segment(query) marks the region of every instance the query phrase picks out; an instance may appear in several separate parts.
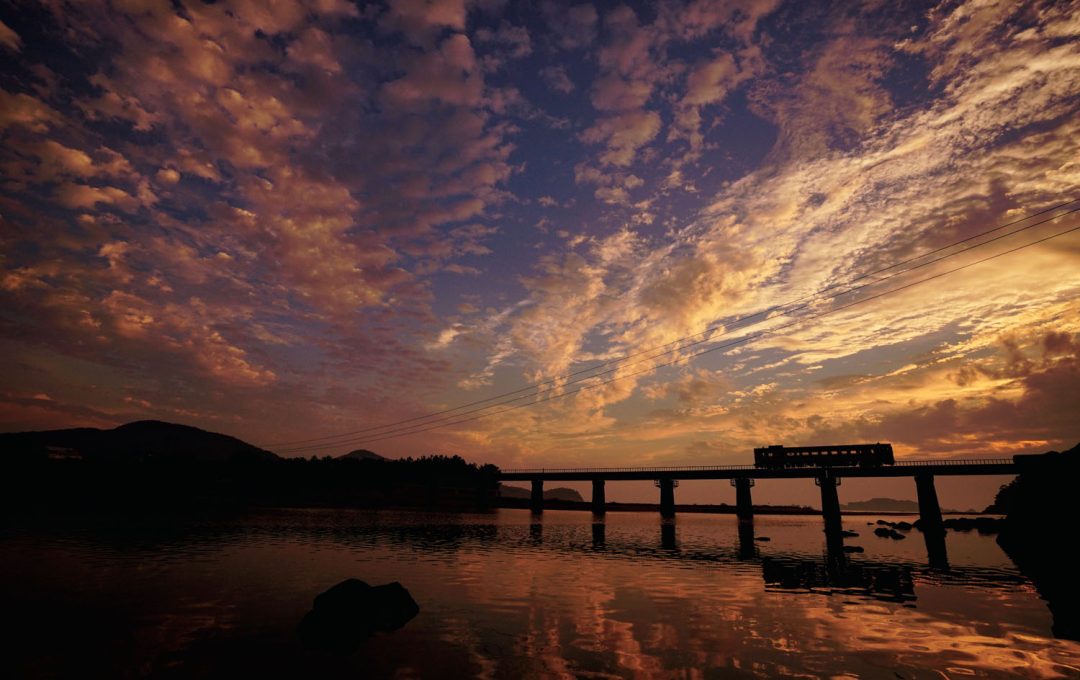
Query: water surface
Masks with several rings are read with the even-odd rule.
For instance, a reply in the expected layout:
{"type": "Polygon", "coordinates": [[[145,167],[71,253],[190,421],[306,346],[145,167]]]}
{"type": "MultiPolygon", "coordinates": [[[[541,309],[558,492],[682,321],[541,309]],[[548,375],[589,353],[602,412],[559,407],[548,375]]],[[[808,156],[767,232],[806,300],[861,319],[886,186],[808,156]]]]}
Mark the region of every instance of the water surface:
{"type": "Polygon", "coordinates": [[[846,541],[866,550],[846,557],[827,555],[820,517],[757,517],[754,531],[770,541],[740,542],[734,516],[685,514],[668,523],[651,513],[610,513],[598,525],[588,513],[548,511],[539,519],[520,509],[469,515],[339,510],[273,510],[225,518],[174,520],[149,519],[122,527],[103,521],[8,527],[0,533],[0,590],[15,631],[7,636],[5,657],[14,677],[399,677],[403,678],[516,677],[863,678],[1080,677],[1080,643],[1052,638],[1048,606],[989,535],[948,532],[948,569],[930,568],[920,533],[900,541],[873,536],[872,517],[845,517],[845,527],[861,534],[846,541]],[[421,613],[403,629],[370,639],[354,656],[341,659],[306,650],[295,640],[295,626],[319,592],[350,576],[376,584],[400,580],[420,604],[421,613]]]}

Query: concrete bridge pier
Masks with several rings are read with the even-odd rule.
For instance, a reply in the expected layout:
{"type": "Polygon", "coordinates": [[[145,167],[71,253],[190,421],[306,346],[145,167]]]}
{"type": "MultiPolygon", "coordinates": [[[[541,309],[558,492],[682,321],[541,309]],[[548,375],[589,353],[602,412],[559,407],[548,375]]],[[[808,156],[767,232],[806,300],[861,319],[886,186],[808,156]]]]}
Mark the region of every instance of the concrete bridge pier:
{"type": "Polygon", "coordinates": [[[927,549],[930,567],[947,570],[949,568],[944,525],[940,506],[932,474],[922,473],[914,476],[916,484],[920,516],[919,526],[923,534],[927,549]]]}
{"type": "Polygon", "coordinates": [[[944,525],[941,511],[932,474],[921,473],[914,476],[917,489],[918,502],[921,522],[920,526],[924,534],[944,534],[944,525]]]}
{"type": "Polygon", "coordinates": [[[543,479],[533,479],[531,482],[530,508],[533,513],[541,513],[543,510],[543,479]]]}
{"type": "Polygon", "coordinates": [[[594,549],[603,549],[606,541],[606,526],[603,521],[592,523],[592,544],[594,549]]]}
{"type": "Polygon", "coordinates": [[[670,521],[662,521],[661,526],[661,549],[672,551],[678,549],[676,533],[676,526],[674,522],[670,521]]]}
{"type": "Polygon", "coordinates": [[[928,563],[931,568],[942,570],[949,570],[949,565],[944,531],[940,533],[932,532],[928,533],[924,531],[923,535],[927,550],[928,556],[928,563]]]}
{"type": "Polygon", "coordinates": [[[751,493],[751,489],[754,485],[754,479],[747,477],[738,477],[731,480],[731,484],[736,488],[736,514],[740,522],[753,522],[753,509],[751,493]]]}
{"type": "Polygon", "coordinates": [[[670,518],[675,516],[675,510],[674,489],[677,484],[676,480],[669,478],[661,478],[654,483],[660,488],[660,515],[665,518],[670,518]]]}
{"type": "Polygon", "coordinates": [[[756,557],[758,553],[754,533],[754,526],[752,521],[739,521],[737,526],[739,546],[738,554],[740,559],[752,559],[756,557]]]}
{"type": "Polygon", "coordinates": [[[605,480],[601,479],[594,479],[592,482],[592,512],[596,515],[602,515],[606,513],[605,486],[605,480]]]}
{"type": "Polygon", "coordinates": [[[841,513],[837,490],[839,479],[827,473],[815,478],[815,483],[821,488],[822,512],[827,536],[831,538],[834,535],[841,538],[842,526],[841,513]]]}

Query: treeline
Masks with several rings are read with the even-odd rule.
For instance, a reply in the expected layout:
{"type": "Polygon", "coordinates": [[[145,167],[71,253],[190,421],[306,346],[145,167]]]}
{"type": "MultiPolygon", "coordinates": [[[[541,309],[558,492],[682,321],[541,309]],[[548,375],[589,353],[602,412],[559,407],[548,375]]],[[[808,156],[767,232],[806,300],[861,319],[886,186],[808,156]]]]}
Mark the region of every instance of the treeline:
{"type": "Polygon", "coordinates": [[[145,458],[133,460],[101,459],[9,459],[6,489],[2,502],[5,506],[41,510],[125,510],[202,507],[283,506],[385,507],[416,507],[450,509],[483,509],[494,505],[498,487],[498,467],[470,463],[458,456],[431,456],[393,460],[313,459],[228,460],[220,461],[145,458]]]}
{"type": "Polygon", "coordinates": [[[1052,629],[1056,637],[1080,641],[1080,583],[1075,560],[1069,557],[1072,531],[1078,508],[1076,489],[1077,482],[1080,478],[1080,444],[1064,452],[1049,452],[1043,455],[1015,456],[1020,473],[1014,480],[1002,487],[987,512],[1004,513],[1006,518],[997,541],[1025,576],[1031,579],[1039,593],[1047,602],[1053,617],[1052,629]]]}

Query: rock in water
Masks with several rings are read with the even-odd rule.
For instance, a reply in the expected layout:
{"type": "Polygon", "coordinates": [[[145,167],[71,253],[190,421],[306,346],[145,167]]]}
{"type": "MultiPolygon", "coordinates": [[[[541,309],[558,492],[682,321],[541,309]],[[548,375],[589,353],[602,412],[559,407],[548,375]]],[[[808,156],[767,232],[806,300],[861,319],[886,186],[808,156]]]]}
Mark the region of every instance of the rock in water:
{"type": "Polygon", "coordinates": [[[303,618],[298,627],[298,633],[303,643],[309,646],[341,654],[347,654],[356,650],[362,642],[376,632],[391,632],[402,627],[419,613],[419,607],[408,591],[398,582],[373,587],[358,579],[347,579],[317,596],[312,610],[303,618]]]}
{"type": "Polygon", "coordinates": [[[891,528],[880,527],[874,530],[874,535],[884,538],[890,538],[896,540],[906,539],[907,536],[891,528]]]}

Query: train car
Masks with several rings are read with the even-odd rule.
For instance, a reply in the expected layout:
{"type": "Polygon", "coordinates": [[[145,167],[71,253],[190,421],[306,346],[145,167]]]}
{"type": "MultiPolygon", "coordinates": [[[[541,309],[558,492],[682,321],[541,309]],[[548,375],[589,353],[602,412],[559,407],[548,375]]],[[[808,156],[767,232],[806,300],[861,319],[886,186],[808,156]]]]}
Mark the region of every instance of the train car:
{"type": "Polygon", "coordinates": [[[890,443],[792,447],[777,445],[755,448],[754,453],[754,467],[776,469],[798,467],[876,467],[895,464],[893,450],[890,443]]]}

